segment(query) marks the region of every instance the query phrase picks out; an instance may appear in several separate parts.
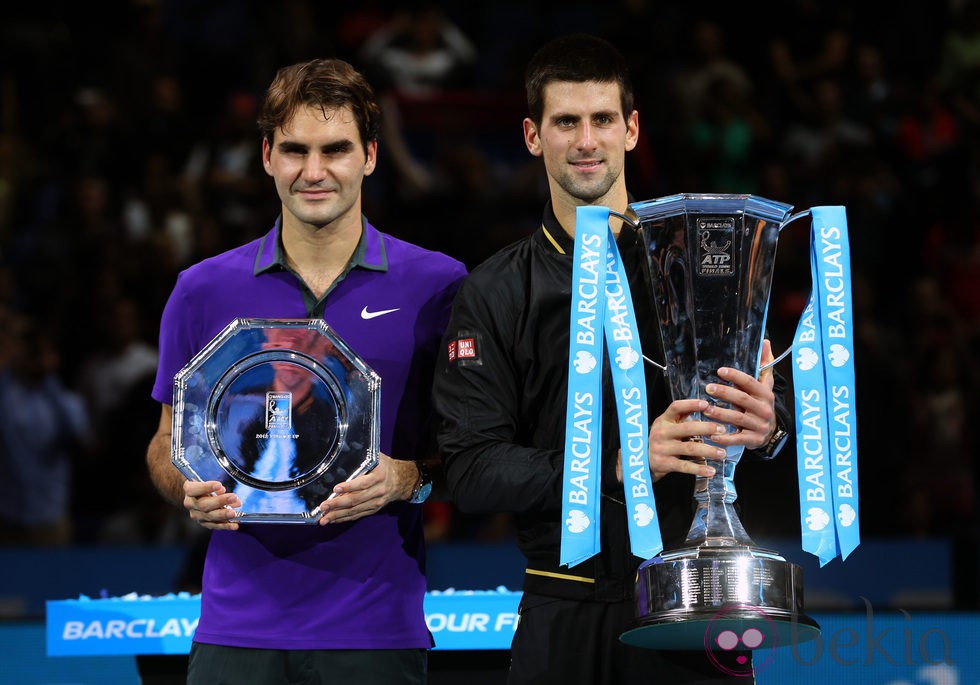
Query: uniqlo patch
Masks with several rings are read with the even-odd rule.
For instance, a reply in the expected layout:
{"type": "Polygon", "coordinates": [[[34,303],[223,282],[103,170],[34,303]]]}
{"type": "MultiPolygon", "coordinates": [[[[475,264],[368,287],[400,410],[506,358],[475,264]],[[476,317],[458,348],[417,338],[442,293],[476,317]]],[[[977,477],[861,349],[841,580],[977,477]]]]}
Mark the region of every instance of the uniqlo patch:
{"type": "Polygon", "coordinates": [[[448,360],[450,364],[456,364],[460,366],[475,365],[479,365],[483,363],[480,357],[480,344],[478,335],[467,332],[460,332],[457,338],[448,342],[448,360]]]}
{"type": "Polygon", "coordinates": [[[476,345],[475,338],[469,337],[471,338],[462,338],[457,341],[457,354],[460,359],[472,359],[476,357],[476,345]]]}

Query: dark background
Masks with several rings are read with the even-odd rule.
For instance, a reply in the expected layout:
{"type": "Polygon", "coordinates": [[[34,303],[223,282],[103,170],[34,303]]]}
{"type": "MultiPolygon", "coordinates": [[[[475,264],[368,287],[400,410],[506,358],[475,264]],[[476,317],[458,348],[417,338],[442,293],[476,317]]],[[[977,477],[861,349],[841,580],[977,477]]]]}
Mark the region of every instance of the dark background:
{"type": "MultiPolygon", "coordinates": [[[[470,267],[536,227],[547,192],[543,169],[522,144],[523,68],[534,49],[553,35],[590,31],[617,42],[632,65],[642,143],[629,157],[629,187],[636,200],[680,192],[748,192],[804,208],[844,204],[850,225],[854,292],[862,531],[865,539],[943,539],[955,550],[960,606],[976,606],[977,354],[980,307],[980,183],[980,13],[976,2],[849,3],[801,0],[773,3],[559,2],[357,3],[148,0],[90,4],[58,1],[7,7],[0,31],[0,323],[23,317],[35,323],[57,351],[48,370],[90,407],[91,437],[72,448],[71,545],[196,543],[200,534],[155,495],[145,474],[143,455],[160,413],[148,394],[153,375],[127,363],[133,345],[155,351],[159,315],[180,268],[267,232],[280,209],[273,185],[261,168],[255,116],[259,98],[279,66],[314,57],[340,56],[366,72],[385,100],[386,124],[377,173],[366,180],[364,212],[380,230],[463,259],[470,267]],[[432,78],[416,79],[365,53],[366,43],[391,24],[419,29],[393,46],[448,59],[432,78]],[[85,373],[95,360],[114,360],[133,372],[106,398],[85,373]],[[448,55],[443,41],[425,29],[449,21],[471,43],[472,58],[448,55]]],[[[738,482],[745,526],[753,536],[799,538],[795,461],[785,454],[774,465],[740,465],[738,482]]],[[[787,348],[810,286],[806,227],[796,226],[781,237],[769,324],[777,352],[787,348]]],[[[508,541],[508,517],[467,517],[435,504],[428,509],[431,541],[508,541]]],[[[0,365],[10,367],[9,348],[0,347],[0,365]]],[[[0,460],[0,477],[8,477],[10,465],[0,460]]]]}

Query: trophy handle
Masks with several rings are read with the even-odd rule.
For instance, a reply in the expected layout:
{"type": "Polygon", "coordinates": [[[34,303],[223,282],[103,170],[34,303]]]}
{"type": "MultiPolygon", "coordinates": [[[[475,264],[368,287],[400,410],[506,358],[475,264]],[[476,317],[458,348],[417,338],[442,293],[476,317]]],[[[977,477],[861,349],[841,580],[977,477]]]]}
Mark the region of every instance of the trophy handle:
{"type": "MultiPolygon", "coordinates": [[[[779,225],[779,231],[780,233],[791,223],[800,218],[811,215],[811,209],[807,209],[792,215],[779,225]]],[[[774,366],[784,359],[792,351],[792,347],[789,347],[779,355],[775,357],[773,361],[767,364],[763,365],[759,368],[759,373],[774,366]]]]}
{"type": "MultiPolygon", "coordinates": [[[[626,215],[612,210],[608,211],[611,216],[615,216],[636,229],[640,229],[640,223],[626,215]]],[[[669,369],[665,366],[642,354],[644,361],[657,368],[666,375],[669,369]]],[[[791,218],[787,223],[792,220],[791,218]]]]}
{"type": "Polygon", "coordinates": [[[644,361],[657,368],[666,374],[668,370],[666,366],[659,363],[648,357],[644,354],[642,357],[644,361]]]}
{"type": "Polygon", "coordinates": [[[774,366],[786,357],[792,350],[792,348],[788,348],[771,362],[760,367],[759,372],[761,372],[774,366]]]}
{"type": "Polygon", "coordinates": [[[811,215],[811,211],[812,210],[808,209],[792,215],[790,217],[780,224],[779,229],[780,234],[783,229],[787,227],[791,223],[797,219],[807,216],[811,215]]]}

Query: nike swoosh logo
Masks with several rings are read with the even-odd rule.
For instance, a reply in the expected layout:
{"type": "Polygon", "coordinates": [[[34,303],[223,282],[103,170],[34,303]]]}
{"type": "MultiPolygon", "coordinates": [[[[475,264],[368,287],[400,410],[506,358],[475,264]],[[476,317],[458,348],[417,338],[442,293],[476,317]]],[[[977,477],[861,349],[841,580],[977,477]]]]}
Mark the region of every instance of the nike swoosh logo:
{"type": "Polygon", "coordinates": [[[369,320],[374,318],[388,314],[399,311],[400,308],[389,309],[385,310],[381,310],[372,312],[368,311],[367,305],[361,310],[361,318],[365,320],[369,320]]]}

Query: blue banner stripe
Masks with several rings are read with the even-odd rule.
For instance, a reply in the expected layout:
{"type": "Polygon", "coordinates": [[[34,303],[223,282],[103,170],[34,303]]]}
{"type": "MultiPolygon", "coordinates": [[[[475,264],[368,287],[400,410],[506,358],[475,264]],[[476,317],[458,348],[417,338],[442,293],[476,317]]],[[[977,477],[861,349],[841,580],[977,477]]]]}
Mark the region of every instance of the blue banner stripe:
{"type": "Polygon", "coordinates": [[[856,420],[850,266],[846,215],[843,207],[813,207],[810,247],[813,290],[799,323],[793,345],[794,364],[793,369],[803,549],[817,556],[822,566],[839,555],[845,559],[860,543],[857,468],[856,420]]]}
{"type": "Polygon", "coordinates": [[[578,207],[576,218],[576,236],[574,246],[568,370],[568,388],[562,498],[562,529],[559,564],[571,567],[594,556],[600,549],[600,515],[598,477],[601,471],[601,378],[604,347],[602,329],[605,316],[604,277],[607,246],[609,209],[601,206],[578,207]]]}
{"type": "Polygon", "coordinates": [[[663,548],[649,465],[649,426],[643,357],[629,284],[613,235],[609,230],[605,325],[606,341],[611,361],[611,369],[616,398],[621,450],[621,458],[629,533],[632,553],[645,560],[657,555],[663,548]]]}
{"type": "Polygon", "coordinates": [[[643,358],[629,284],[614,236],[608,224],[609,209],[601,206],[577,207],[572,289],[562,506],[561,566],[573,566],[600,552],[599,525],[600,476],[602,457],[601,432],[601,377],[605,338],[610,354],[610,365],[615,393],[627,514],[632,553],[643,559],[653,557],[663,549],[649,465],[649,426],[643,358]]]}
{"type": "Polygon", "coordinates": [[[849,246],[846,216],[843,206],[813,208],[814,253],[821,290],[821,315],[828,414],[828,443],[833,476],[832,488],[835,518],[835,526],[840,554],[844,560],[860,543],[858,495],[854,355],[849,246]]]}
{"type": "Polygon", "coordinates": [[[798,325],[793,345],[793,370],[796,416],[796,430],[802,545],[803,550],[818,557],[821,567],[838,555],[834,526],[828,450],[825,381],[821,360],[822,350],[821,335],[812,293],[798,325]]]}

